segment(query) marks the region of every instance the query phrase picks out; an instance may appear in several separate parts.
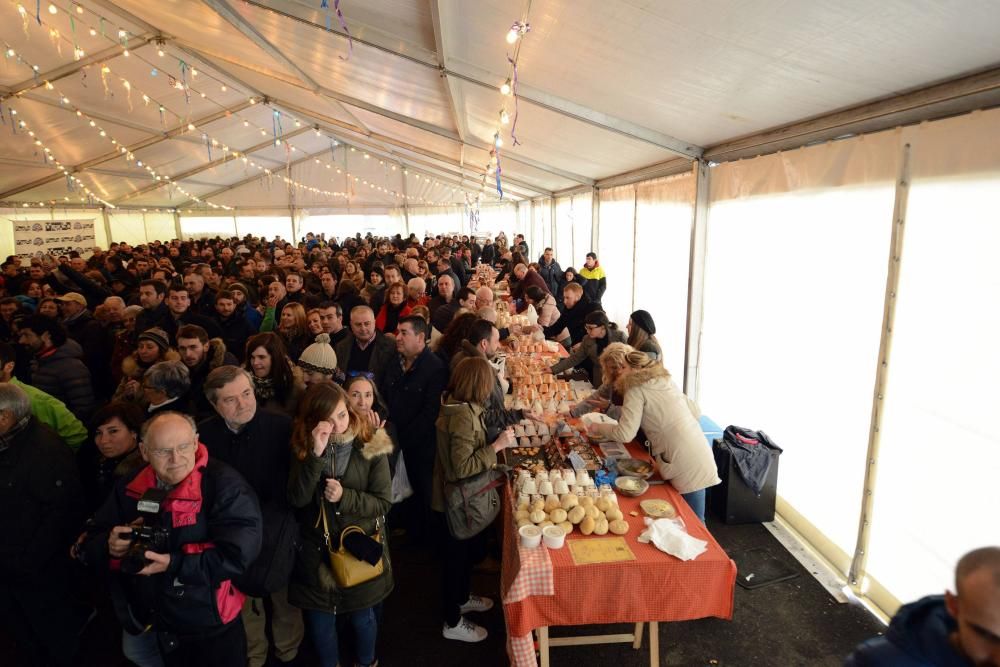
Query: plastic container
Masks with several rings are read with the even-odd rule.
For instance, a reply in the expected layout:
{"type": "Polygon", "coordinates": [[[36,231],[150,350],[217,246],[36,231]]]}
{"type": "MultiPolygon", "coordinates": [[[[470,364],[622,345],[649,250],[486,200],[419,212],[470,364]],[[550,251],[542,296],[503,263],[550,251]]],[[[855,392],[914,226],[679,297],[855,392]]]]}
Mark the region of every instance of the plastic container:
{"type": "MultiPolygon", "coordinates": [[[[566,532],[559,526],[553,525],[547,526],[542,530],[542,539],[546,547],[550,549],[561,549],[564,545],[566,532]]],[[[528,526],[523,527],[527,528],[528,526]]]]}
{"type": "Polygon", "coordinates": [[[528,548],[536,548],[541,544],[543,532],[538,526],[532,525],[525,525],[518,530],[521,546],[528,548]]]}

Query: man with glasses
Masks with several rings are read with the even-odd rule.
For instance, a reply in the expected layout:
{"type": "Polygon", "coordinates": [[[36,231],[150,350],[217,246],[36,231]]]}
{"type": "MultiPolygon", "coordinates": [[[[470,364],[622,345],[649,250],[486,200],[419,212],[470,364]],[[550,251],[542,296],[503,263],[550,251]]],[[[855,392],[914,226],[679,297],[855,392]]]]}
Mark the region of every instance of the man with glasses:
{"type": "Polygon", "coordinates": [[[261,547],[261,516],[257,498],[245,480],[229,466],[209,457],[207,448],[199,442],[193,419],[176,412],[162,412],[147,420],[141,431],[140,453],[148,465],[121,481],[98,512],[80,550],[86,563],[112,576],[114,607],[126,632],[123,639],[125,654],[134,654],[138,645],[148,654],[154,643],[166,666],[246,666],[246,636],[240,615],[244,596],[230,581],[244,572],[257,557],[261,547]]]}

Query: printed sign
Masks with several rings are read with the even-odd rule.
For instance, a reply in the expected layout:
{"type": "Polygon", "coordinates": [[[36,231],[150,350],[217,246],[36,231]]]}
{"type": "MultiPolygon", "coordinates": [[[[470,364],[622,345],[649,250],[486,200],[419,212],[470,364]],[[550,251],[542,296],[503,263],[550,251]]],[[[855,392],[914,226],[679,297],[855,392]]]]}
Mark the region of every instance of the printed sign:
{"type": "Polygon", "coordinates": [[[12,219],[15,249],[15,254],[23,258],[47,255],[59,256],[75,250],[83,255],[89,254],[95,246],[94,218],[84,220],[20,220],[12,219]]]}

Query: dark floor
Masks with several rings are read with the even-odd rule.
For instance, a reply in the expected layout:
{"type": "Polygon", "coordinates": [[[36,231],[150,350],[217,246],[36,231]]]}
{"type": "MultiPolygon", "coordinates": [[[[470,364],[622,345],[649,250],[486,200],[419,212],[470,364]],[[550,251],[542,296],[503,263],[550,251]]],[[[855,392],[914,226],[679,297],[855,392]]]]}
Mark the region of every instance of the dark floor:
{"type": "MultiPolygon", "coordinates": [[[[709,527],[722,546],[731,554],[763,546],[802,573],[798,578],[750,592],[737,586],[733,621],[712,619],[660,625],[661,664],[679,667],[717,666],[722,667],[832,667],[841,665],[842,659],[858,642],[883,630],[881,624],[860,607],[837,603],[761,525],[727,526],[709,520],[709,527]]],[[[436,605],[439,587],[432,554],[418,549],[402,549],[394,554],[396,589],[385,604],[384,623],[378,649],[381,667],[474,665],[483,667],[507,665],[503,616],[499,606],[478,618],[491,633],[484,643],[472,645],[443,640],[436,605]]],[[[639,652],[624,644],[554,648],[550,654],[553,667],[564,665],[614,665],[618,667],[648,665],[648,637],[639,652]]],[[[99,617],[85,635],[80,665],[124,667],[130,664],[120,657],[118,635],[112,620],[99,617]]],[[[498,575],[476,574],[474,589],[497,597],[498,575]]],[[[19,665],[9,640],[0,628],[0,665],[19,665]]],[[[627,625],[585,627],[587,633],[628,632],[627,625]]],[[[317,665],[310,649],[304,646],[301,667],[317,665]]],[[[572,634],[566,629],[556,628],[551,635],[572,634]]]]}

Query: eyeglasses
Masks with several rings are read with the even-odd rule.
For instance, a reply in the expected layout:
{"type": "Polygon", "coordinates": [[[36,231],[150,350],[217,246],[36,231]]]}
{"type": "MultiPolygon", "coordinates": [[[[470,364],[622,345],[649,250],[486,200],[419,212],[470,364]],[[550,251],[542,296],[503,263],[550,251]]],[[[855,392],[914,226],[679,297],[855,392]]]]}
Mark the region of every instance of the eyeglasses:
{"type": "Polygon", "coordinates": [[[172,449],[151,449],[150,452],[153,457],[162,460],[167,460],[173,455],[179,456],[189,452],[195,448],[196,444],[192,442],[180,445],[172,449]]]}

